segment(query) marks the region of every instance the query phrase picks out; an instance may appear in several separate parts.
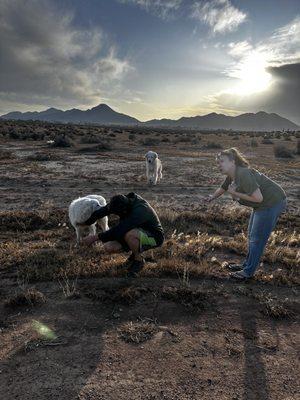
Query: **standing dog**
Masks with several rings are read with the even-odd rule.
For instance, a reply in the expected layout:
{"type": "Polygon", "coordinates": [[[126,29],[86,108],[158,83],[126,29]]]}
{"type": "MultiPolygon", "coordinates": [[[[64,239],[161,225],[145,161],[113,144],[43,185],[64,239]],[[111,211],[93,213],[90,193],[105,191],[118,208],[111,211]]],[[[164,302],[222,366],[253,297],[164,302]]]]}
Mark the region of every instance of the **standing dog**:
{"type": "Polygon", "coordinates": [[[162,176],[162,164],[158,157],[157,153],[152,151],[148,151],[145,156],[146,160],[146,172],[147,180],[148,184],[152,184],[155,185],[161,180],[162,176]]]}
{"type": "MultiPolygon", "coordinates": [[[[84,233],[85,227],[77,224],[84,223],[88,219],[89,219],[93,212],[101,207],[106,205],[106,200],[102,196],[96,195],[90,195],[73,200],[69,207],[69,218],[72,225],[76,231],[77,245],[79,245],[84,233]]],[[[99,220],[99,224],[103,232],[109,230],[108,223],[108,217],[104,217],[99,220]]],[[[89,232],[94,235],[96,234],[96,222],[89,226],[89,232]]]]}

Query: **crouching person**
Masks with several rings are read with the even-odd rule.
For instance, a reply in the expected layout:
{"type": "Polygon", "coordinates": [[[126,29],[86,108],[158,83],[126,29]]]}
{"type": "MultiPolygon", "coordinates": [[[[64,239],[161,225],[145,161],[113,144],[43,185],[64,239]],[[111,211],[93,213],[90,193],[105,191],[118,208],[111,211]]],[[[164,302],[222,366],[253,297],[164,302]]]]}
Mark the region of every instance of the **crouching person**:
{"type": "Polygon", "coordinates": [[[125,264],[128,268],[127,277],[134,277],[141,271],[145,264],[145,261],[142,255],[143,252],[149,249],[161,246],[164,240],[164,232],[156,212],[144,198],[132,192],[126,195],[117,195],[111,198],[107,205],[102,207],[94,212],[91,216],[83,225],[91,225],[98,219],[111,214],[118,215],[120,219],[118,224],[110,229],[97,235],[92,235],[83,239],[83,244],[90,245],[99,240],[104,243],[104,248],[107,253],[132,252],[125,264]]]}

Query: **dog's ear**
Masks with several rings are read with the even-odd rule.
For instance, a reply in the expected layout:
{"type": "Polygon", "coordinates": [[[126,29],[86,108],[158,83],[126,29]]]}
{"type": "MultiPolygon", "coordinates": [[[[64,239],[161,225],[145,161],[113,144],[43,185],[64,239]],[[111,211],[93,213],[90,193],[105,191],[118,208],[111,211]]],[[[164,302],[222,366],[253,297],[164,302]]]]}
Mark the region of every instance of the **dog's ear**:
{"type": "Polygon", "coordinates": [[[158,154],[156,152],[154,153],[156,160],[158,158],[158,154]]]}

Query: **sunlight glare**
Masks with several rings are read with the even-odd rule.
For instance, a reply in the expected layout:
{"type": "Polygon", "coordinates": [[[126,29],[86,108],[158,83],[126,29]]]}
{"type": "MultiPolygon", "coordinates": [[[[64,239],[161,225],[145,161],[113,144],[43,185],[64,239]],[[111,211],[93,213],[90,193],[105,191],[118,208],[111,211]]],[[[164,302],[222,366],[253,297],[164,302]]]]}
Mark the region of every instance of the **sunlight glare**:
{"type": "Polygon", "coordinates": [[[236,70],[230,75],[241,80],[237,85],[237,86],[231,89],[231,93],[239,95],[248,95],[266,90],[270,86],[271,80],[271,74],[266,71],[267,63],[264,54],[257,52],[253,51],[241,61],[236,70]]]}

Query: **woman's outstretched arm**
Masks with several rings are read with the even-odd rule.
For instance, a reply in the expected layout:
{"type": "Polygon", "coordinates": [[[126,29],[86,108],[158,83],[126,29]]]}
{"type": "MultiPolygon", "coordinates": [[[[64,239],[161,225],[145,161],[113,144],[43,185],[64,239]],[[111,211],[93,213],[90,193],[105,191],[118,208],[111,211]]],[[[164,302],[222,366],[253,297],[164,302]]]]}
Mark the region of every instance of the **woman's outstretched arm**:
{"type": "Polygon", "coordinates": [[[207,196],[204,200],[208,202],[210,202],[221,196],[225,193],[225,190],[223,188],[219,187],[213,194],[207,196]]]}

